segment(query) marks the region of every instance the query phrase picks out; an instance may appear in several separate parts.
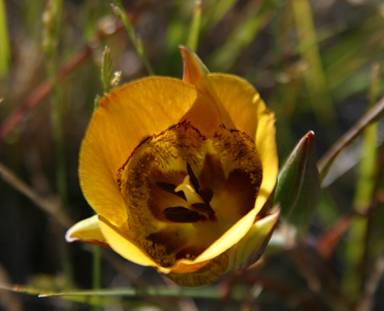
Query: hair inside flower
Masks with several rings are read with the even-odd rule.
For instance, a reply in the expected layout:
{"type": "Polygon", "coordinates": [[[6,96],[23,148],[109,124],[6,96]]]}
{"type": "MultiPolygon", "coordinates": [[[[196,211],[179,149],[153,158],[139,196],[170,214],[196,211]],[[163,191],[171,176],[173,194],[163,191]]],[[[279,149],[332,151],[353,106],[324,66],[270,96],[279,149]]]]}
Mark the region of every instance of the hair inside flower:
{"type": "Polygon", "coordinates": [[[262,171],[260,161],[253,141],[247,134],[221,126],[209,137],[204,136],[188,122],[184,121],[161,133],[148,138],[139,145],[117,172],[120,189],[126,203],[128,217],[127,221],[128,227],[127,236],[143,249],[157,262],[164,267],[173,266],[178,259],[194,259],[252,209],[262,180],[262,171]]]}

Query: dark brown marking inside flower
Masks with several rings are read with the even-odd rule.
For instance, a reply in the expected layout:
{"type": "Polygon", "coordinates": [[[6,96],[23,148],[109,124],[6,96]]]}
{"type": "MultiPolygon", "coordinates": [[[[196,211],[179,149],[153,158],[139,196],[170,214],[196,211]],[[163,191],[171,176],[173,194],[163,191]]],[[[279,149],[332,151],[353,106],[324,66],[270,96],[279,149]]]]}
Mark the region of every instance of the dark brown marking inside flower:
{"type": "Polygon", "coordinates": [[[129,217],[127,221],[129,229],[130,238],[143,248],[153,258],[164,266],[173,265],[179,258],[191,259],[196,257],[253,208],[262,178],[261,166],[253,141],[244,133],[220,127],[212,137],[205,137],[188,122],[183,122],[158,135],[146,140],[138,147],[119,171],[120,189],[125,198],[129,217]]]}
{"type": "Polygon", "coordinates": [[[171,183],[161,182],[156,182],[156,185],[160,188],[168,192],[169,193],[176,195],[180,197],[185,200],[186,199],[184,193],[180,191],[179,192],[175,192],[176,185],[170,184],[171,183]]]}

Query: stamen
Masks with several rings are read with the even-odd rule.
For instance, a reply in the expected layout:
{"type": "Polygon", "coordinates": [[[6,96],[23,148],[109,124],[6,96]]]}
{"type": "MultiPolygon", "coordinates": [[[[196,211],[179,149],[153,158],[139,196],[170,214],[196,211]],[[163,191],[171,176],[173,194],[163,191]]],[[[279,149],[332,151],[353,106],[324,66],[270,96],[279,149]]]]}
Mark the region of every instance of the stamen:
{"type": "Polygon", "coordinates": [[[184,194],[189,204],[200,203],[204,203],[204,201],[195,189],[191,182],[190,175],[186,175],[182,183],[177,186],[174,191],[177,192],[182,191],[184,194]]]}
{"type": "Polygon", "coordinates": [[[200,221],[205,219],[205,217],[201,214],[197,212],[193,211],[181,206],[175,206],[177,207],[172,207],[166,208],[163,212],[167,220],[174,222],[181,223],[192,223],[200,221]]]}
{"type": "Polygon", "coordinates": [[[191,181],[192,185],[196,191],[198,194],[200,190],[200,186],[197,178],[192,169],[192,168],[188,162],[187,163],[187,171],[191,181]]]}
{"type": "Polygon", "coordinates": [[[209,204],[205,203],[195,203],[191,205],[191,208],[195,208],[199,213],[203,213],[207,215],[210,221],[211,220],[216,220],[215,212],[209,204]]]}
{"type": "Polygon", "coordinates": [[[206,203],[210,203],[211,200],[213,196],[213,191],[211,189],[207,188],[203,189],[201,189],[199,195],[200,193],[200,195],[206,203]]]}

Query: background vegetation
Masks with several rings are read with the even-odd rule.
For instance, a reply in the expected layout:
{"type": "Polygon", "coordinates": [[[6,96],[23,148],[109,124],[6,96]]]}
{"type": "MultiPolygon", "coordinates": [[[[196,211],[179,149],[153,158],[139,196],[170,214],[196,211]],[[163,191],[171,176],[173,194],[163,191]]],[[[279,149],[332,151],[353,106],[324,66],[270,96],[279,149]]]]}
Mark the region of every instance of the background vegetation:
{"type": "Polygon", "coordinates": [[[0,285],[23,284],[22,295],[0,290],[0,310],[85,310],[106,307],[116,310],[151,307],[163,310],[210,310],[216,307],[225,310],[384,310],[384,192],[383,175],[384,155],[382,151],[383,132],[379,124],[370,125],[348,149],[337,143],[336,147],[343,150],[325,178],[318,203],[311,191],[305,209],[297,208],[290,213],[288,220],[292,225],[278,231],[261,263],[245,271],[226,276],[213,286],[182,291],[152,270],[131,264],[109,251],[83,245],[67,245],[64,240],[65,229],[74,222],[92,214],[80,191],[77,174],[79,145],[94,105],[95,97],[108,87],[100,72],[104,47],[109,45],[111,64],[104,60],[104,65],[121,72],[121,82],[147,75],[152,69],[156,74],[180,77],[182,68],[177,45],[184,44],[196,49],[211,71],[230,72],[244,77],[255,85],[277,117],[279,154],[282,163],[300,138],[309,130],[315,130],[316,153],[319,159],[350,128],[357,129],[355,124],[364,113],[379,100],[381,94],[384,53],[384,3],[379,0],[216,0],[195,1],[167,0],[107,1],[85,0],[0,0],[0,178],[0,285]],[[96,297],[85,293],[61,298],[36,298],[36,293],[72,290],[76,288],[112,289],[117,287],[127,289],[96,297]],[[299,234],[292,239],[291,231],[296,228],[299,234]],[[112,10],[111,2],[124,10],[112,10]]]}

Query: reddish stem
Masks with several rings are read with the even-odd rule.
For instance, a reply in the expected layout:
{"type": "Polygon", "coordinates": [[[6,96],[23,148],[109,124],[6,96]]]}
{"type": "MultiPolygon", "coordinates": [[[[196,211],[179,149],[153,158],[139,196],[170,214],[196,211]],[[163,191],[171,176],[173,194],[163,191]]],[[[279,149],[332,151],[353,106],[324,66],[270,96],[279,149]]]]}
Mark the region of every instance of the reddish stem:
{"type": "MultiPolygon", "coordinates": [[[[15,109],[0,125],[0,141],[4,140],[6,136],[24,120],[30,112],[47,98],[53,89],[54,85],[54,81],[47,79],[34,88],[31,93],[22,104],[15,109]]],[[[57,74],[57,79],[59,82],[82,65],[92,55],[93,51],[92,47],[97,46],[102,40],[123,30],[123,26],[116,23],[114,29],[106,32],[99,31],[94,39],[83,47],[81,50],[74,54],[72,58],[60,67],[57,74]]],[[[145,4],[139,6],[132,11],[127,13],[130,17],[132,24],[136,22],[142,10],[146,9],[145,8],[145,4]]]]}
{"type": "MultiPolygon", "coordinates": [[[[46,99],[53,89],[54,83],[52,80],[45,80],[33,90],[31,94],[27,98],[23,104],[16,108],[0,126],[0,140],[3,140],[26,116],[30,111],[41,103],[46,99]]],[[[58,81],[61,81],[64,77],[68,75],[72,72],[88,59],[92,52],[91,48],[87,45],[79,52],[75,55],[66,63],[61,66],[57,75],[58,81]]]]}

